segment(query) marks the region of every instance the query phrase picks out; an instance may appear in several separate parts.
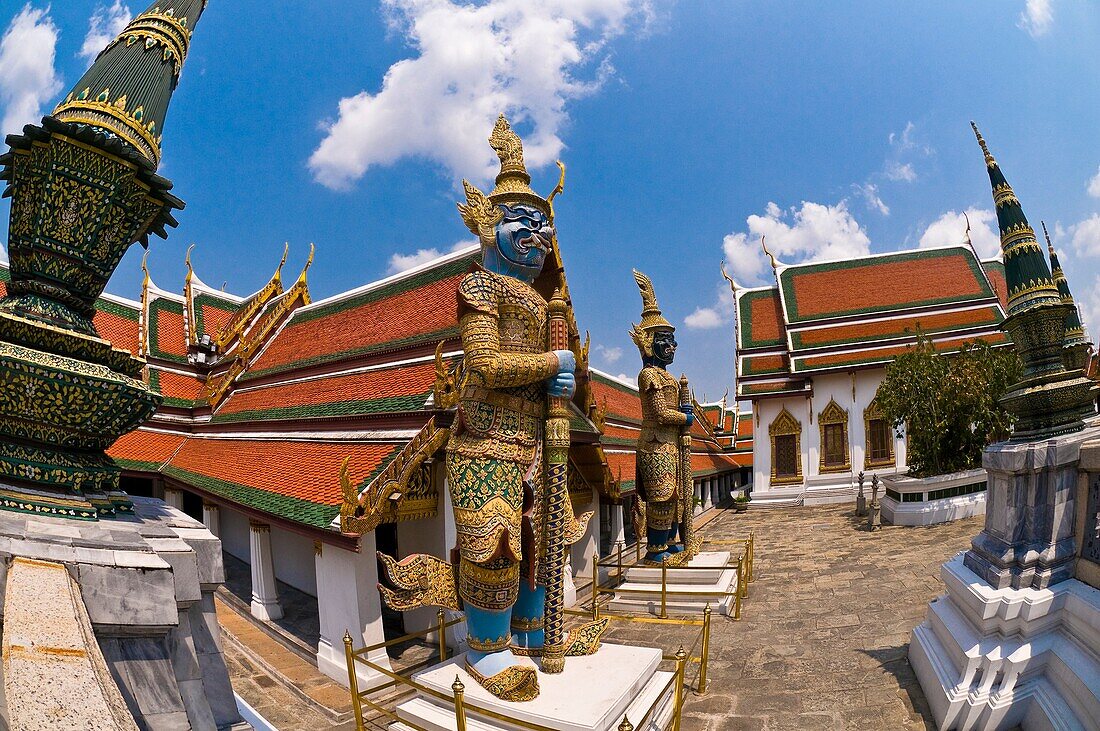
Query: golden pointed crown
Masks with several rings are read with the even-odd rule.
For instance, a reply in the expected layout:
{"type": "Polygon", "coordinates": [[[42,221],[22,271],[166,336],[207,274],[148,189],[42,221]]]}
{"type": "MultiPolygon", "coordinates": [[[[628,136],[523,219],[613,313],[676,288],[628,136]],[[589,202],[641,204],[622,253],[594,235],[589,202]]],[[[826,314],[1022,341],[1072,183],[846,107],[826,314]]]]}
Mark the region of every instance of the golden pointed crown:
{"type": "Polygon", "coordinates": [[[462,180],[467,202],[458,204],[459,211],[469,230],[480,238],[482,242],[491,241],[491,230],[501,219],[503,215],[497,205],[528,204],[551,216],[551,204],[547,199],[540,196],[529,187],[531,179],[525,167],[522,142],[503,114],[500,114],[488,141],[500,160],[500,171],[495,180],[495,186],[488,196],[467,180],[462,180]]]}
{"type": "Polygon", "coordinates": [[[659,308],[652,282],[646,275],[636,270],[632,270],[635,280],[639,287],[643,306],[640,324],[632,325],[631,336],[643,356],[651,356],[653,336],[659,330],[675,331],[675,327],[663,316],[659,308]]]}

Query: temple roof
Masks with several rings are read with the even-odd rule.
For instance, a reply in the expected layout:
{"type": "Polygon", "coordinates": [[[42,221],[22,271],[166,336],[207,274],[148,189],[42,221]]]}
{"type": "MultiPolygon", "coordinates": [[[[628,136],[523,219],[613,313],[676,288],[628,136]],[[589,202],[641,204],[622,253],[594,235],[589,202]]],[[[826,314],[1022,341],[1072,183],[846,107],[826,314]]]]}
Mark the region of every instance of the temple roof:
{"type": "MultiPolygon", "coordinates": [[[[329,530],[341,504],[340,465],[348,456],[352,482],[361,490],[385,470],[432,423],[450,424],[449,407],[436,401],[461,351],[455,303],[458,284],[478,258],[478,247],[471,247],[390,277],[312,304],[297,285],[284,291],[277,275],[257,293],[245,298],[211,289],[192,271],[180,295],[157,287],[147,277],[141,303],[102,298],[103,332],[141,352],[144,322],[149,383],[166,397],[164,404],[145,427],[122,438],[108,452],[126,471],[157,474],[215,500],[234,503],[303,529],[329,530]],[[227,345],[206,359],[196,357],[198,345],[190,332],[227,345]]],[[[571,404],[570,488],[589,485],[614,496],[633,487],[634,453],[641,417],[639,395],[632,385],[585,368],[582,357],[577,394],[571,404]]],[[[739,467],[715,435],[720,418],[693,428],[693,469],[703,475],[739,467]]],[[[569,334],[579,353],[587,353],[571,317],[569,334]]],[[[565,280],[549,278],[540,285],[561,287],[565,280]]]]}
{"type": "Polygon", "coordinates": [[[969,245],[902,251],[847,260],[776,266],[777,286],[737,290],[738,396],[756,398],[789,395],[810,389],[805,377],[814,373],[882,365],[916,342],[918,330],[931,338],[940,349],[955,349],[975,337],[996,345],[1008,342],[999,327],[1004,318],[1006,293],[1003,264],[999,260],[979,261],[969,245]]]}

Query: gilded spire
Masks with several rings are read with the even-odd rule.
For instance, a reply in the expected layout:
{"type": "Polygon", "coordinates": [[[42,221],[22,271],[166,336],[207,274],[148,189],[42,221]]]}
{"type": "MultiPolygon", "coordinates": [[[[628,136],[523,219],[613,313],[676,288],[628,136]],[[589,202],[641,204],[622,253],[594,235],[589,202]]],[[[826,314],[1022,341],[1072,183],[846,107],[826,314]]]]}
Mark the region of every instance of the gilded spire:
{"type": "Polygon", "coordinates": [[[973,129],[984,154],[997,213],[1008,292],[1008,314],[1010,315],[1038,306],[1058,303],[1060,298],[1045,257],[1018,199],[989,150],[976,125],[972,122],[973,129]]]}
{"type": "Polygon", "coordinates": [[[1065,348],[1074,348],[1080,346],[1091,346],[1091,342],[1087,336],[1076,305],[1057,254],[1052,244],[1045,222],[1041,222],[1048,249],[1053,280],[1059,293],[1061,302],[1072,307],[1066,319],[1066,331],[1063,343],[1065,348]]]}
{"type": "Polygon", "coordinates": [[[658,305],[653,285],[650,279],[644,274],[636,270],[632,270],[634,278],[639,288],[643,306],[640,324],[633,325],[630,334],[635,343],[644,357],[652,355],[652,345],[654,333],[661,330],[675,331],[674,327],[668,320],[664,318],[658,305]]]}
{"type": "Polygon", "coordinates": [[[997,164],[978,128],[973,119],[970,123],[975,134],[978,142],[983,152],[987,166],[992,167],[997,164]]]}
{"type": "Polygon", "coordinates": [[[530,188],[531,178],[525,166],[522,142],[520,138],[511,127],[504,115],[500,113],[489,139],[490,145],[498,156],[501,166],[500,171],[495,180],[496,185],[487,198],[495,204],[514,204],[521,203],[534,206],[549,215],[551,211],[550,203],[530,188]]]}
{"type": "Polygon", "coordinates": [[[106,134],[108,139],[122,144],[116,151],[154,169],[159,165],[162,130],[168,106],[186,58],[194,28],[206,5],[206,0],[157,0],[153,5],[133,19],[117,38],[110,42],[53,113],[58,121],[92,127],[106,134]]]}

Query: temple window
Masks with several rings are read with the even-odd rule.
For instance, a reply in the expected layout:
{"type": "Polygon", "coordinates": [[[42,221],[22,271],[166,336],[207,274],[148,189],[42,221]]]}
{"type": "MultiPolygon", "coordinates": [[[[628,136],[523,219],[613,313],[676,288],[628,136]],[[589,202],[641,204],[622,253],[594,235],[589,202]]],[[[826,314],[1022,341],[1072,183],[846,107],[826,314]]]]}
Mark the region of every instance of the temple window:
{"type": "Polygon", "coordinates": [[[835,400],[831,400],[818,417],[821,437],[820,468],[821,473],[849,471],[851,467],[849,455],[848,435],[848,412],[837,404],[835,400]]]}
{"type": "Polygon", "coordinates": [[[769,435],[771,439],[772,457],[771,484],[785,484],[802,482],[801,456],[800,445],[801,423],[784,407],[769,427],[769,435]]]}
{"type": "Polygon", "coordinates": [[[868,406],[864,412],[866,439],[866,453],[865,466],[870,468],[883,467],[891,467],[895,465],[894,439],[891,426],[879,411],[876,397],[868,406]]]}

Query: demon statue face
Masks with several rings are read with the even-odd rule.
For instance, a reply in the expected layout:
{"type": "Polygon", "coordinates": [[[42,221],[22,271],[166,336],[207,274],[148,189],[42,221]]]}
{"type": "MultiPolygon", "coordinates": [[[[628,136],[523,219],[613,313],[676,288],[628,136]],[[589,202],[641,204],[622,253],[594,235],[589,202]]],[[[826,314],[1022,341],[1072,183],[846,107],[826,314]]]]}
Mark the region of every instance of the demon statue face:
{"type": "Polygon", "coordinates": [[[652,346],[653,354],[653,364],[665,368],[672,364],[677,346],[677,342],[675,338],[674,333],[670,330],[662,330],[654,333],[652,346]]]}
{"type": "Polygon", "coordinates": [[[503,204],[499,206],[504,218],[495,226],[495,252],[486,251],[486,260],[496,259],[497,267],[489,264],[488,268],[531,282],[541,271],[546,257],[550,250],[554,230],[546,214],[533,206],[518,204],[510,206],[503,204]]]}

